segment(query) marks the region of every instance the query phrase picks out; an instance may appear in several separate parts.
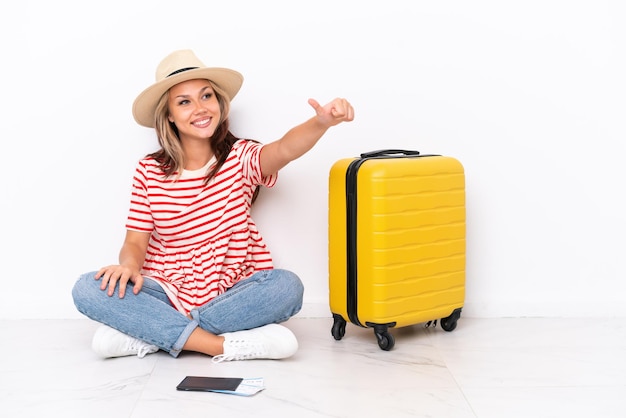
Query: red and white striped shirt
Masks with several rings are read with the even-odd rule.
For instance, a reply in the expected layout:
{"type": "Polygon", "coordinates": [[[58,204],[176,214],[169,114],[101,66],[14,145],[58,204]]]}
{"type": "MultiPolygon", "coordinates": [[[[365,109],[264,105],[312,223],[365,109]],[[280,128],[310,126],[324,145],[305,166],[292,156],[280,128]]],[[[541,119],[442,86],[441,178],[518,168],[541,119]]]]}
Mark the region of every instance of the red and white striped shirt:
{"type": "Polygon", "coordinates": [[[154,159],[147,157],[139,161],[133,181],[131,202],[126,229],[152,233],[141,274],[156,280],[163,288],[173,304],[180,312],[187,314],[193,309],[205,304],[240,281],[249,277],[256,271],[273,268],[271,255],[250,215],[251,199],[256,185],[271,187],[276,183],[277,175],[262,177],[259,158],[262,145],[252,141],[240,140],[235,143],[224,164],[214,178],[205,186],[204,180],[207,170],[214,163],[214,159],[202,169],[193,171],[184,171],[179,179],[165,178],[154,159]]]}

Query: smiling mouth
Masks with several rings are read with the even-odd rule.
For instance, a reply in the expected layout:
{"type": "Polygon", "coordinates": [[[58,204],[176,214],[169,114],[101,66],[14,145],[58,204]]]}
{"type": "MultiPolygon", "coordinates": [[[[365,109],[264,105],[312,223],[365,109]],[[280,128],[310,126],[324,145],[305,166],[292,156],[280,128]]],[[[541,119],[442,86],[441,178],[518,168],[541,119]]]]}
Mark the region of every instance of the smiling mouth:
{"type": "Polygon", "coordinates": [[[204,119],[192,122],[192,126],[193,125],[197,127],[202,128],[209,126],[212,120],[212,118],[208,118],[204,119]]]}

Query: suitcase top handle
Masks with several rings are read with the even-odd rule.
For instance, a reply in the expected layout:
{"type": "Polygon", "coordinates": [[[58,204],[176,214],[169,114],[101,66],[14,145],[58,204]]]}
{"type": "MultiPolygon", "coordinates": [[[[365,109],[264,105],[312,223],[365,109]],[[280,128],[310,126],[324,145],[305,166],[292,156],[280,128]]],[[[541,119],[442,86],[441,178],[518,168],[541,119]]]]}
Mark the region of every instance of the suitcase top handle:
{"type": "Polygon", "coordinates": [[[361,154],[361,158],[369,158],[382,156],[396,154],[411,155],[415,156],[420,154],[420,152],[415,150],[390,149],[384,149],[380,150],[363,153],[361,154]]]}

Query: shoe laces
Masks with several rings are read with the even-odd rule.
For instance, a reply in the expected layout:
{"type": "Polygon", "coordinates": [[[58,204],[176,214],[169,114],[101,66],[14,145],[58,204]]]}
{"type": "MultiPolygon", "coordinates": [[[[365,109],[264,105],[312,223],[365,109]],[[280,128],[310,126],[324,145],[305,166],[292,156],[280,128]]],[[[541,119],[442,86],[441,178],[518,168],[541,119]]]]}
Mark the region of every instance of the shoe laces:
{"type": "Polygon", "coordinates": [[[225,361],[235,361],[253,359],[261,357],[264,352],[263,344],[258,342],[252,342],[248,340],[231,340],[226,344],[224,353],[213,357],[212,360],[213,363],[219,363],[225,361]]]}
{"type": "Polygon", "coordinates": [[[148,354],[152,352],[152,346],[138,339],[133,338],[129,341],[128,350],[131,352],[137,352],[137,357],[142,358],[148,354]]]}

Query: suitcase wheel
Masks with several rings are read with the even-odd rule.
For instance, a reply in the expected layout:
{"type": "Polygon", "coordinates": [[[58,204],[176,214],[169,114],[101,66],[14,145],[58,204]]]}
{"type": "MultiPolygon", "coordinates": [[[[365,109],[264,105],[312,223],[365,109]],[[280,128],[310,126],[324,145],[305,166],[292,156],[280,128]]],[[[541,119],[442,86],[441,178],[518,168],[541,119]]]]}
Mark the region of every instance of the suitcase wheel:
{"type": "Polygon", "coordinates": [[[387,326],[383,325],[379,326],[378,325],[374,327],[374,332],[377,339],[378,344],[381,349],[387,351],[391,350],[395,344],[395,340],[392,334],[387,331],[387,326]]]}
{"type": "Polygon", "coordinates": [[[346,321],[342,316],[337,314],[333,314],[333,319],[334,321],[333,326],[331,330],[332,336],[333,336],[335,340],[341,340],[345,334],[346,321]]]}
{"type": "Polygon", "coordinates": [[[448,332],[452,331],[456,328],[458,319],[460,318],[461,312],[461,308],[459,308],[454,310],[450,316],[441,319],[440,324],[443,330],[448,331],[448,332]]]}
{"type": "MultiPolygon", "coordinates": [[[[373,328],[379,346],[382,350],[389,351],[395,346],[395,340],[393,335],[388,332],[389,325],[394,327],[395,323],[387,324],[378,324],[366,323],[365,326],[373,328]]],[[[333,313],[333,325],[331,331],[331,333],[335,340],[341,340],[344,336],[347,322],[341,315],[333,313]]]]}

